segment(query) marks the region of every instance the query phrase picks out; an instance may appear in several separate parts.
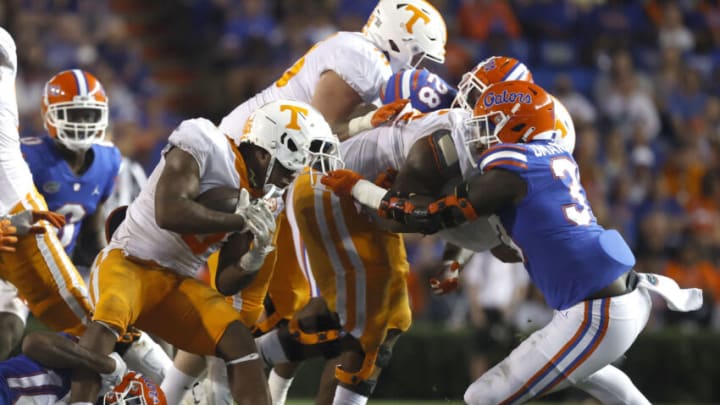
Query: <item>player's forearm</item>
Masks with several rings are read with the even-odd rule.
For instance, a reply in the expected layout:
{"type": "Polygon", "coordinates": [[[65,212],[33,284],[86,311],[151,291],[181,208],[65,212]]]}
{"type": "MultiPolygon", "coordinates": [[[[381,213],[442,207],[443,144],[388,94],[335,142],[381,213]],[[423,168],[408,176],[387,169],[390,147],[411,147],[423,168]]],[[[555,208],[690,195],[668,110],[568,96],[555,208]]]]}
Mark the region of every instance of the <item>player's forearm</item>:
{"type": "Polygon", "coordinates": [[[249,271],[241,267],[239,260],[237,263],[227,266],[217,273],[216,280],[215,279],[217,291],[226,296],[230,296],[247,287],[255,278],[259,272],[257,271],[249,271]]]}
{"type": "Polygon", "coordinates": [[[177,199],[156,201],[156,219],[158,226],[169,231],[184,234],[198,234],[232,232],[243,230],[245,227],[245,222],[243,217],[236,215],[208,209],[194,201],[182,198],[177,199]]]}
{"type": "Polygon", "coordinates": [[[35,332],[25,337],[22,349],[24,354],[44,366],[50,368],[84,368],[100,374],[111,373],[115,368],[115,361],[109,357],[92,352],[63,336],[50,332],[35,332]]]}

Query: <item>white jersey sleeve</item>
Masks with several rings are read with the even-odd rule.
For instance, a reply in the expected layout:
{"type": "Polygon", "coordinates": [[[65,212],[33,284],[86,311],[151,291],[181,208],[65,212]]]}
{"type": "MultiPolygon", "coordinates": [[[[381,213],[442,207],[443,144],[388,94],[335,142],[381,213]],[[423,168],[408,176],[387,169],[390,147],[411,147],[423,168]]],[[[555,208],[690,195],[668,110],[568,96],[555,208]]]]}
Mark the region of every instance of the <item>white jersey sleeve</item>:
{"type": "Polygon", "coordinates": [[[286,99],[310,103],[321,75],[327,71],[334,71],[368,103],[379,101],[380,90],[392,74],[389,62],[385,55],[360,32],[339,32],[313,46],[304,56],[299,59],[277,80],[261,92],[244,102],[222,119],[219,129],[238,141],[248,117],[255,110],[268,102],[280,99],[286,99]]]}
{"type": "MultiPolygon", "coordinates": [[[[224,239],[210,243],[204,243],[209,235],[182,235],[160,228],[155,221],[155,190],[166,161],[163,156],[138,196],[129,206],[125,219],[114,234],[110,243],[106,249],[122,249],[125,254],[141,259],[153,261],[166,268],[182,275],[193,277],[211,254],[220,248],[224,239]]],[[[220,186],[240,187],[240,175],[236,169],[236,156],[230,140],[210,121],[203,119],[186,120],[174,131],[169,140],[171,147],[181,148],[196,158],[201,169],[200,182],[200,193],[212,188],[220,186]]]]}
{"type": "Polygon", "coordinates": [[[15,83],[17,71],[17,61],[15,41],[6,30],[0,27],[0,191],[0,215],[6,214],[17,204],[26,199],[33,187],[32,175],[22,156],[20,148],[18,126],[19,122],[15,83]]]}
{"type": "Polygon", "coordinates": [[[206,165],[209,159],[208,158],[212,151],[218,147],[217,142],[222,137],[207,137],[198,136],[198,133],[203,134],[213,133],[217,131],[216,127],[210,121],[203,119],[190,119],[182,122],[178,128],[172,133],[168,139],[168,144],[172,147],[176,147],[190,154],[196,161],[200,170],[201,177],[205,173],[206,165]],[[206,137],[211,142],[204,141],[206,137]]]}
{"type": "MultiPolygon", "coordinates": [[[[451,131],[453,140],[463,137],[465,111],[460,109],[451,109],[447,110],[441,110],[421,115],[408,121],[401,121],[389,126],[381,126],[361,133],[341,143],[341,151],[346,167],[363,175],[366,179],[373,180],[380,173],[389,168],[399,170],[404,163],[412,147],[417,140],[443,129],[451,131]]],[[[455,142],[455,146],[460,159],[465,159],[466,154],[462,143],[455,142]]]]}

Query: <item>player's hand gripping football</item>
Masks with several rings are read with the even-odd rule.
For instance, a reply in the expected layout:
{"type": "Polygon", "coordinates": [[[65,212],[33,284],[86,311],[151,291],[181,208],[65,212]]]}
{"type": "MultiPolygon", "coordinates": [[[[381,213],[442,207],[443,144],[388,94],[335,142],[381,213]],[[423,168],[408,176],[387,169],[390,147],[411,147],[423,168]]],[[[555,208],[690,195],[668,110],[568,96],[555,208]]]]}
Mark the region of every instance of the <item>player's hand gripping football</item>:
{"type": "Polygon", "coordinates": [[[353,187],[362,179],[361,175],[351,170],[345,169],[339,169],[330,172],[321,178],[321,183],[333,191],[333,193],[340,197],[346,197],[351,195],[353,187]]]}
{"type": "Polygon", "coordinates": [[[268,203],[261,199],[257,199],[251,200],[247,189],[242,189],[239,196],[235,214],[242,216],[245,222],[245,227],[241,232],[251,232],[254,237],[254,245],[266,247],[271,245],[272,240],[275,230],[275,218],[270,208],[268,203]]]}
{"type": "Polygon", "coordinates": [[[442,269],[429,278],[429,285],[432,293],[436,295],[443,295],[456,290],[458,288],[459,274],[461,267],[457,261],[453,260],[445,260],[442,269]]]}

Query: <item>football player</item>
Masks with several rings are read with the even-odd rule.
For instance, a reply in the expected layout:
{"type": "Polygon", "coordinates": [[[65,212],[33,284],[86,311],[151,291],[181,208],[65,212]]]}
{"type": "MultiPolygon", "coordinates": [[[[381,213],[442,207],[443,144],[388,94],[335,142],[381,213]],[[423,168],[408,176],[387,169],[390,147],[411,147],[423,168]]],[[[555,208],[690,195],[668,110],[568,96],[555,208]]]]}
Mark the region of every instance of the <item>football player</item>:
{"type": "Polygon", "coordinates": [[[156,404],[165,405],[163,393],[151,379],[141,377],[134,372],[129,372],[121,354],[127,349],[129,343],[116,343],[113,352],[106,356],[89,351],[77,344],[77,337],[66,333],[59,333],[36,331],[27,335],[23,341],[22,354],[7,360],[0,362],[0,404],[30,403],[37,405],[53,405],[59,403],[67,403],[70,386],[71,373],[73,369],[89,369],[101,375],[105,403],[125,404],[121,400],[129,401],[135,399],[141,402],[131,402],[146,405],[156,404]],[[140,384],[141,387],[133,386],[134,390],[127,389],[128,385],[140,384]],[[138,391],[148,395],[137,398],[138,391]]]}
{"type": "MultiPolygon", "coordinates": [[[[67,255],[71,256],[83,221],[88,218],[98,236],[102,236],[103,224],[102,209],[97,209],[112,191],[120,160],[119,150],[109,143],[98,143],[103,140],[108,123],[108,100],[102,85],[91,73],[76,69],[61,72],[52,77],[44,86],[41,109],[45,127],[49,136],[21,138],[21,151],[31,171],[33,178],[50,209],[64,216],[66,223],[57,235],[67,255]]],[[[6,310],[0,314],[0,323],[13,325],[3,330],[0,334],[21,333],[5,338],[15,342],[19,341],[29,311],[13,293],[17,291],[9,285],[2,289],[1,301],[6,310]],[[9,303],[19,303],[15,307],[9,303]]],[[[67,269],[70,274],[74,273],[75,269],[67,269]]]]}
{"type": "MultiPolygon", "coordinates": [[[[322,115],[308,104],[278,99],[258,108],[249,119],[238,145],[207,119],[185,120],[169,137],[169,146],[138,197],[127,209],[125,218],[113,234],[110,242],[95,260],[91,274],[91,296],[94,306],[93,320],[80,341],[81,345],[101,354],[110,353],[114,341],[132,325],[157,335],[180,349],[196,354],[217,356],[224,360],[228,371],[233,399],[239,404],[264,404],[270,401],[262,366],[249,330],[240,321],[240,315],[221,294],[232,295],[251,281],[272,249],[275,219],[269,205],[261,198],[274,188],[285,188],[302,168],[328,156],[323,153],[330,151],[337,154],[336,141],[322,115]],[[238,189],[237,205],[234,214],[210,209],[193,200],[202,193],[219,185],[238,189]],[[195,279],[196,273],[212,253],[224,246],[220,254],[215,290],[195,279]]],[[[76,372],[71,392],[73,402],[92,401],[98,389],[96,375],[76,372]]]]}
{"type": "Polygon", "coordinates": [[[358,175],[344,169],[333,173],[322,181],[341,195],[353,194],[360,203],[378,211],[380,216],[426,233],[431,233],[495,214],[521,249],[526,267],[532,279],[556,313],[551,322],[525,340],[507,358],[483,375],[467,389],[464,399],[467,404],[508,404],[521,403],[574,384],[605,403],[650,404],[624,373],[610,364],[628,349],[646,324],[651,308],[650,290],[664,297],[669,308],[682,311],[697,310],[702,304],[702,292],[698,289],[680,289],[675,282],[667,277],[637,273],[632,270],[635,260],[633,253],[617,231],[605,229],[597,224],[580,181],[578,168],[571,154],[556,142],[555,104],[550,95],[537,85],[524,81],[507,81],[490,85],[479,97],[466,131],[464,160],[479,171],[454,187],[452,194],[438,199],[430,195],[398,196],[388,193],[379,197],[373,192],[358,193],[352,189],[357,185],[358,175]]]}
{"type": "MultiPolygon", "coordinates": [[[[104,216],[102,205],[114,188],[114,181],[120,165],[120,152],[111,144],[103,141],[108,124],[108,98],[101,83],[89,72],[76,69],[59,72],[44,85],[41,109],[48,136],[21,138],[21,151],[43,196],[52,210],[64,216],[66,223],[57,235],[69,258],[72,254],[80,229],[84,221],[89,223],[98,237],[98,244],[104,244],[103,232],[104,216]]],[[[9,326],[0,330],[3,341],[19,342],[28,313],[28,309],[16,288],[8,283],[2,282],[0,292],[0,324],[9,326]]],[[[162,380],[163,370],[169,366],[170,360],[161,348],[143,333],[129,351],[128,356],[132,365],[153,378],[162,380]]],[[[15,345],[11,343],[1,350],[11,350],[15,345]]],[[[84,287],[82,280],[75,280],[78,285],[84,287]]]]}
{"type": "MultiPolygon", "coordinates": [[[[353,112],[363,104],[379,104],[380,91],[393,72],[415,67],[426,59],[438,63],[444,63],[447,35],[444,17],[426,0],[380,0],[361,32],[338,32],[326,39],[317,43],[290,67],[274,83],[256,95],[238,106],[221,120],[220,129],[238,142],[249,115],[259,106],[269,101],[283,98],[309,103],[322,114],[333,130],[341,139],[387,121],[389,117],[401,111],[407,103],[403,102],[350,119],[353,112]]],[[[238,296],[238,309],[246,314],[245,319],[256,319],[261,310],[268,286],[256,279],[255,284],[242,292],[247,299],[238,296]]],[[[167,384],[179,387],[187,386],[194,378],[197,367],[177,367],[170,370],[167,382],[163,386],[168,393],[168,397],[174,397],[174,389],[167,384]]],[[[290,286],[301,284],[301,280],[288,284],[284,294],[280,293],[275,296],[307,296],[290,291],[290,286]]],[[[278,221],[279,232],[290,232],[284,215],[278,221]]],[[[282,307],[297,308],[303,305],[291,303],[282,307]]],[[[292,249],[292,245],[278,247],[283,251],[292,249]]],[[[268,262],[269,269],[262,272],[272,272],[274,267],[268,262]]],[[[287,236],[279,240],[290,240],[287,236]]]]}
{"type": "MultiPolygon", "coordinates": [[[[67,256],[54,229],[63,227],[65,221],[61,215],[48,214],[45,200],[37,191],[33,183],[32,174],[22,156],[19,139],[17,103],[14,86],[17,69],[17,58],[14,40],[6,30],[0,28],[0,190],[0,215],[15,215],[24,222],[23,227],[17,226],[17,241],[14,245],[15,252],[0,251],[0,300],[0,311],[13,313],[20,312],[23,320],[27,313],[27,308],[23,305],[17,310],[19,302],[16,298],[16,286],[34,315],[53,330],[80,333],[84,328],[89,309],[87,292],[81,278],[67,256]],[[39,219],[38,227],[30,227],[31,223],[39,219]]],[[[14,314],[1,317],[11,323],[0,325],[0,357],[5,358],[17,342],[12,340],[19,337],[23,324],[14,314]]]]}

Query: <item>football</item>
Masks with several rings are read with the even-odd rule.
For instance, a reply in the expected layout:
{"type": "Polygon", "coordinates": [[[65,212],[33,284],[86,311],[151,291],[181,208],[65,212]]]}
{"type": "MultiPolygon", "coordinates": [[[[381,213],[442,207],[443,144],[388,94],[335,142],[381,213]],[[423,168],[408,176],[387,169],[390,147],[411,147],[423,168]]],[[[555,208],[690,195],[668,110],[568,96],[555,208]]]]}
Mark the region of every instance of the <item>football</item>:
{"type": "Polygon", "coordinates": [[[196,197],[195,201],[209,209],[228,213],[234,213],[236,208],[240,190],[237,188],[226,186],[221,186],[213,188],[207,190],[196,197]]]}

